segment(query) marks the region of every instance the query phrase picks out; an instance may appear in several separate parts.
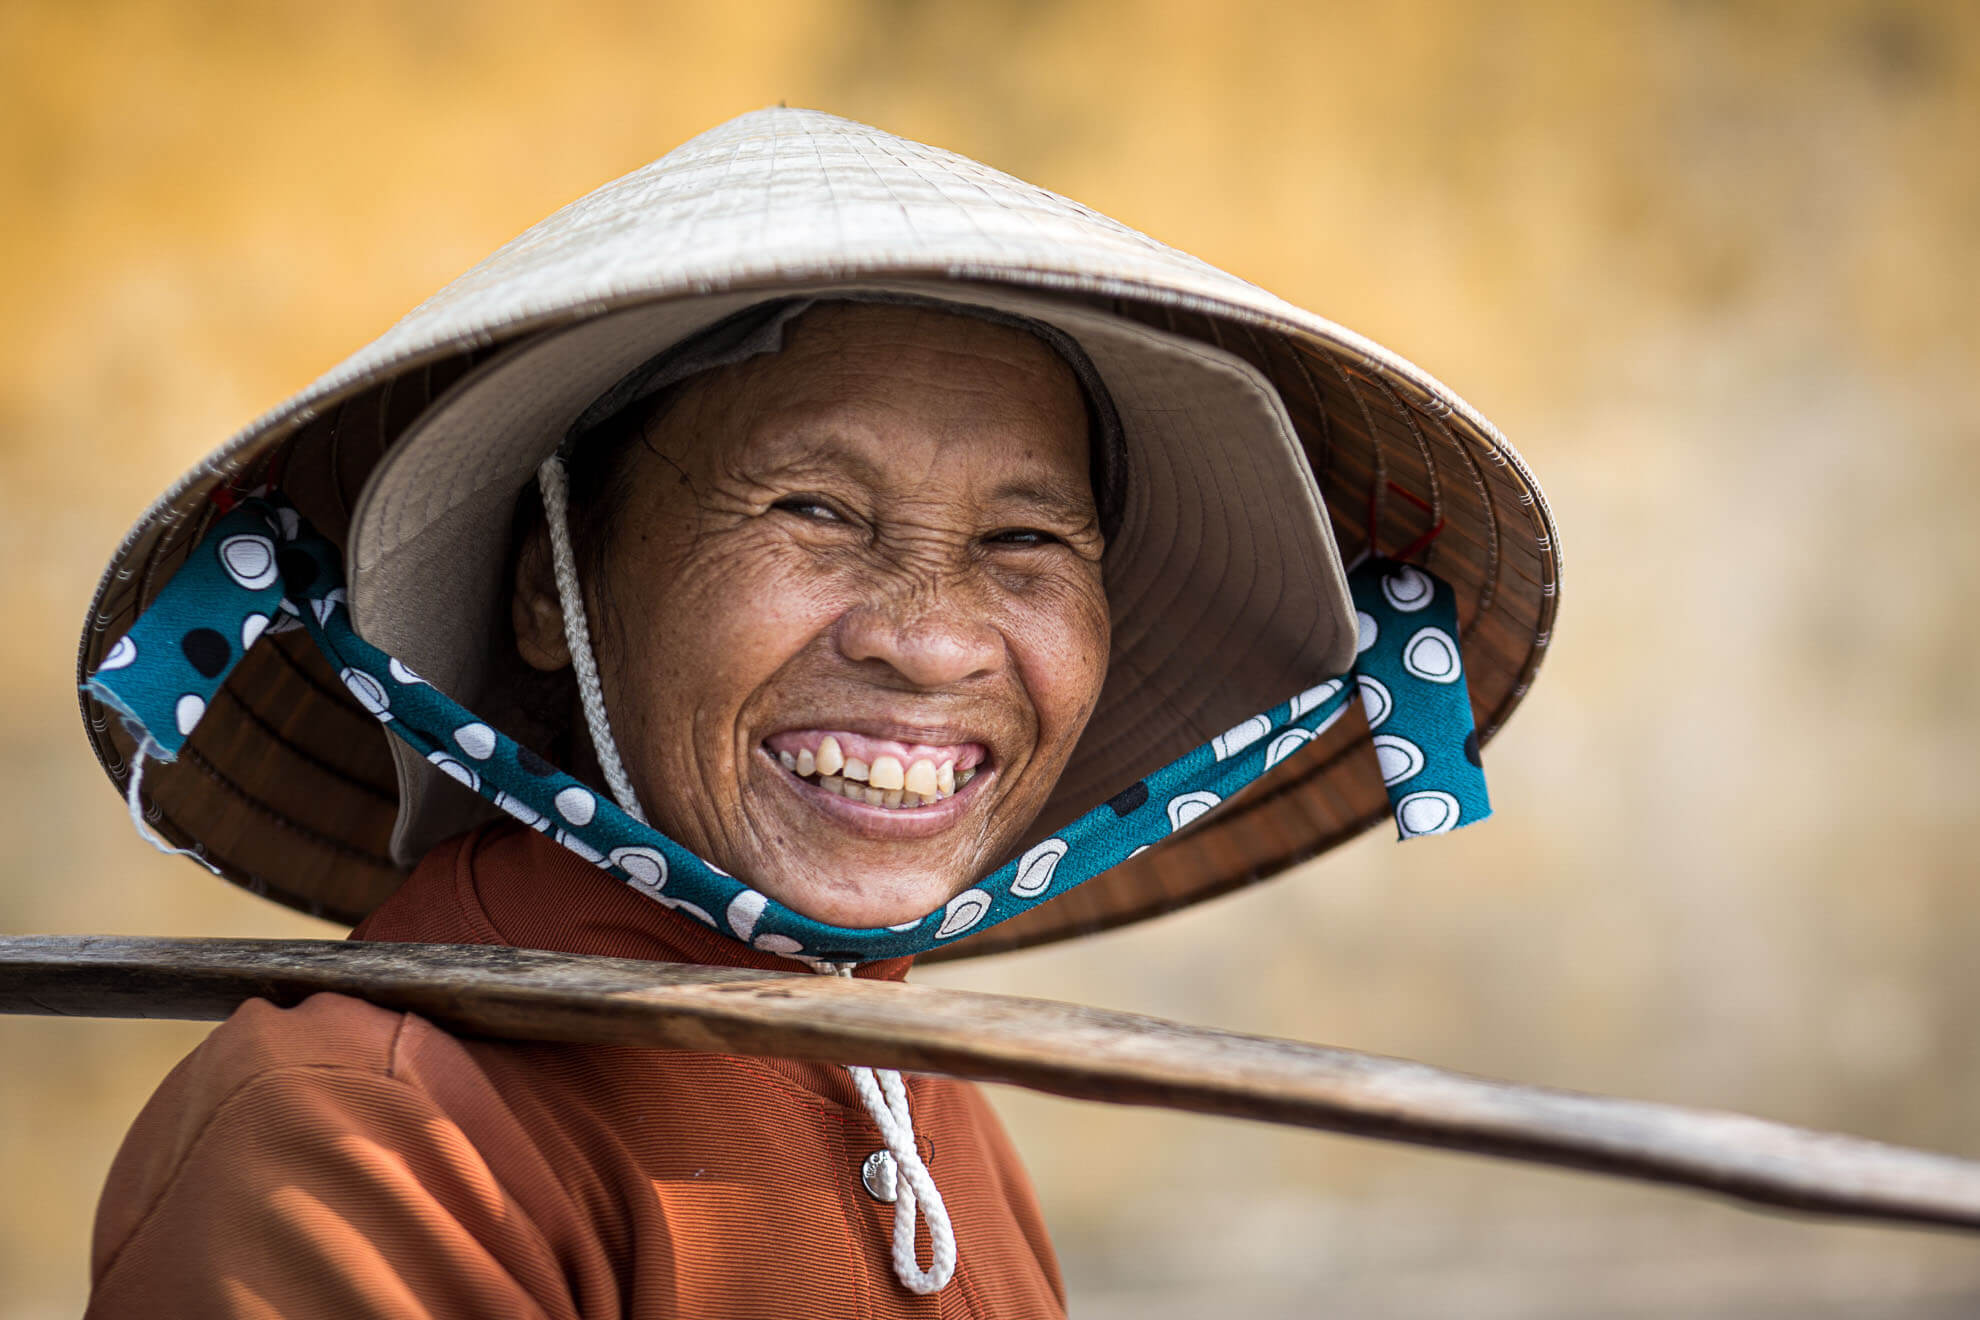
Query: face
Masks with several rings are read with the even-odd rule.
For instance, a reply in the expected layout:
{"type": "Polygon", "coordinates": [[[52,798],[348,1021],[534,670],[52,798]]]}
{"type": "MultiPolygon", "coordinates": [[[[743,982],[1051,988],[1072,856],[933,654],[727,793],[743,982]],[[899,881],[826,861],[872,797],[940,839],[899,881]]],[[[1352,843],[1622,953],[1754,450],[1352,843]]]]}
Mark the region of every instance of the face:
{"type": "MultiPolygon", "coordinates": [[[[1070,370],[1048,347],[1018,330],[925,309],[827,304],[789,325],[784,350],[690,380],[650,424],[621,467],[624,497],[586,596],[612,728],[641,803],[657,828],[802,914],[833,925],[875,928],[928,914],[1009,854],[1044,804],[1098,698],[1110,640],[1082,395],[1070,370]]],[[[523,548],[513,611],[520,650],[539,669],[568,663],[548,553],[540,535],[523,548]]]]}

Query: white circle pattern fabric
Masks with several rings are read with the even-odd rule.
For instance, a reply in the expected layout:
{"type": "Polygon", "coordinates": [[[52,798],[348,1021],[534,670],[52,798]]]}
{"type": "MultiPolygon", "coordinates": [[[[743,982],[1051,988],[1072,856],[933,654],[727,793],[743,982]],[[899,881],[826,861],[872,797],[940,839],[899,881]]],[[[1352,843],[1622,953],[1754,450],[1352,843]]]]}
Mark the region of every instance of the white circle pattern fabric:
{"type": "Polygon", "coordinates": [[[1349,674],[1325,677],[1275,709],[1257,714],[1126,788],[917,921],[876,929],[844,929],[807,918],[714,866],[501,732],[356,634],[349,619],[339,554],[286,505],[255,497],[223,517],[89,681],[88,690],[117,710],[155,759],[174,759],[242,652],[230,639],[260,637],[250,618],[298,617],[359,705],[436,768],[637,890],[759,949],[817,965],[849,964],[922,952],[994,924],[1072,888],[1206,816],[1332,724],[1357,696],[1379,733],[1374,741],[1401,837],[1440,833],[1490,813],[1462,673],[1455,608],[1450,588],[1422,569],[1373,560],[1350,576],[1361,621],[1360,651],[1349,674]]]}

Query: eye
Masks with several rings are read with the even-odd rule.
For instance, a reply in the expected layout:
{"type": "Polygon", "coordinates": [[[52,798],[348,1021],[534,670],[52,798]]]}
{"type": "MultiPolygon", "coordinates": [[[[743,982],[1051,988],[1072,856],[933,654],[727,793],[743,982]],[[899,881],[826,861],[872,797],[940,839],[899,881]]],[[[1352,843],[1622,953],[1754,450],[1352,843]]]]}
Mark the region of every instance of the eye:
{"type": "Polygon", "coordinates": [[[847,520],[837,509],[822,497],[810,495],[792,495],[776,501],[771,507],[779,511],[788,512],[805,519],[824,522],[843,522],[847,520]]]}
{"type": "Polygon", "coordinates": [[[992,534],[985,539],[992,544],[1023,546],[1040,546],[1061,543],[1063,538],[1049,532],[1033,528],[1010,528],[992,534]]]}

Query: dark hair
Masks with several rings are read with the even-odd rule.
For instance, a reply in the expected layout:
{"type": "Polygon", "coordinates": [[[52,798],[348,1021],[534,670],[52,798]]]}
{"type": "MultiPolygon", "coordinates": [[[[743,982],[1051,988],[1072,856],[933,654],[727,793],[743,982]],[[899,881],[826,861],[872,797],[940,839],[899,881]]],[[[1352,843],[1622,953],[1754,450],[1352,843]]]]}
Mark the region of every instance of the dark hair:
{"type": "MultiPolygon", "coordinates": [[[[581,436],[566,458],[569,528],[580,583],[601,603],[607,602],[608,580],[605,570],[613,527],[622,513],[630,484],[623,474],[651,421],[662,413],[677,393],[673,389],[609,416],[581,436]]],[[[579,701],[574,673],[567,667],[546,673],[521,662],[509,612],[499,610],[498,679],[518,717],[511,734],[555,765],[572,766],[583,720],[570,718],[579,701]]],[[[531,479],[517,495],[505,581],[515,583],[522,549],[547,523],[540,485],[531,479]]],[[[611,625],[612,611],[605,609],[605,617],[592,620],[594,638],[611,625]]]]}
{"type": "Polygon", "coordinates": [[[612,531],[624,509],[631,483],[623,478],[637,448],[664,459],[646,440],[651,426],[665,414],[687,380],[622,409],[575,437],[565,455],[572,549],[580,569],[580,580],[594,583],[594,590],[604,590],[604,567],[612,531]]]}

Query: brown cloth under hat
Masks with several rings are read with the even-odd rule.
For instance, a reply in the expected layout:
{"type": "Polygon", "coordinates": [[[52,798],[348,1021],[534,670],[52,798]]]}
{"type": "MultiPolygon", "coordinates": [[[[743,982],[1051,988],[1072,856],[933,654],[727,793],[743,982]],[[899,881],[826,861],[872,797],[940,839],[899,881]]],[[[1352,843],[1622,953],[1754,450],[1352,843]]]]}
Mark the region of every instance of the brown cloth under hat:
{"type": "MultiPolygon", "coordinates": [[[[174,1071],[139,1117],[112,1167],[98,1215],[92,1257],[91,1317],[553,1317],[564,1319],[1063,1316],[1064,1286],[1031,1186],[993,1111],[974,1085],[937,1076],[907,1078],[919,1147],[947,1202],[961,1251],[955,1279],[936,1296],[914,1296],[898,1284],[887,1248],[894,1210],[864,1190],[861,1166],[883,1143],[842,1069],[815,1063],[614,1047],[457,1039],[420,1018],[323,993],[288,1011],[250,1000],[174,1071]]],[[[353,938],[505,945],[668,961],[784,969],[788,964],[738,945],[616,883],[541,835],[504,823],[436,848],[353,938]]],[[[901,980],[910,959],[865,965],[862,976],[901,980]]]]}

